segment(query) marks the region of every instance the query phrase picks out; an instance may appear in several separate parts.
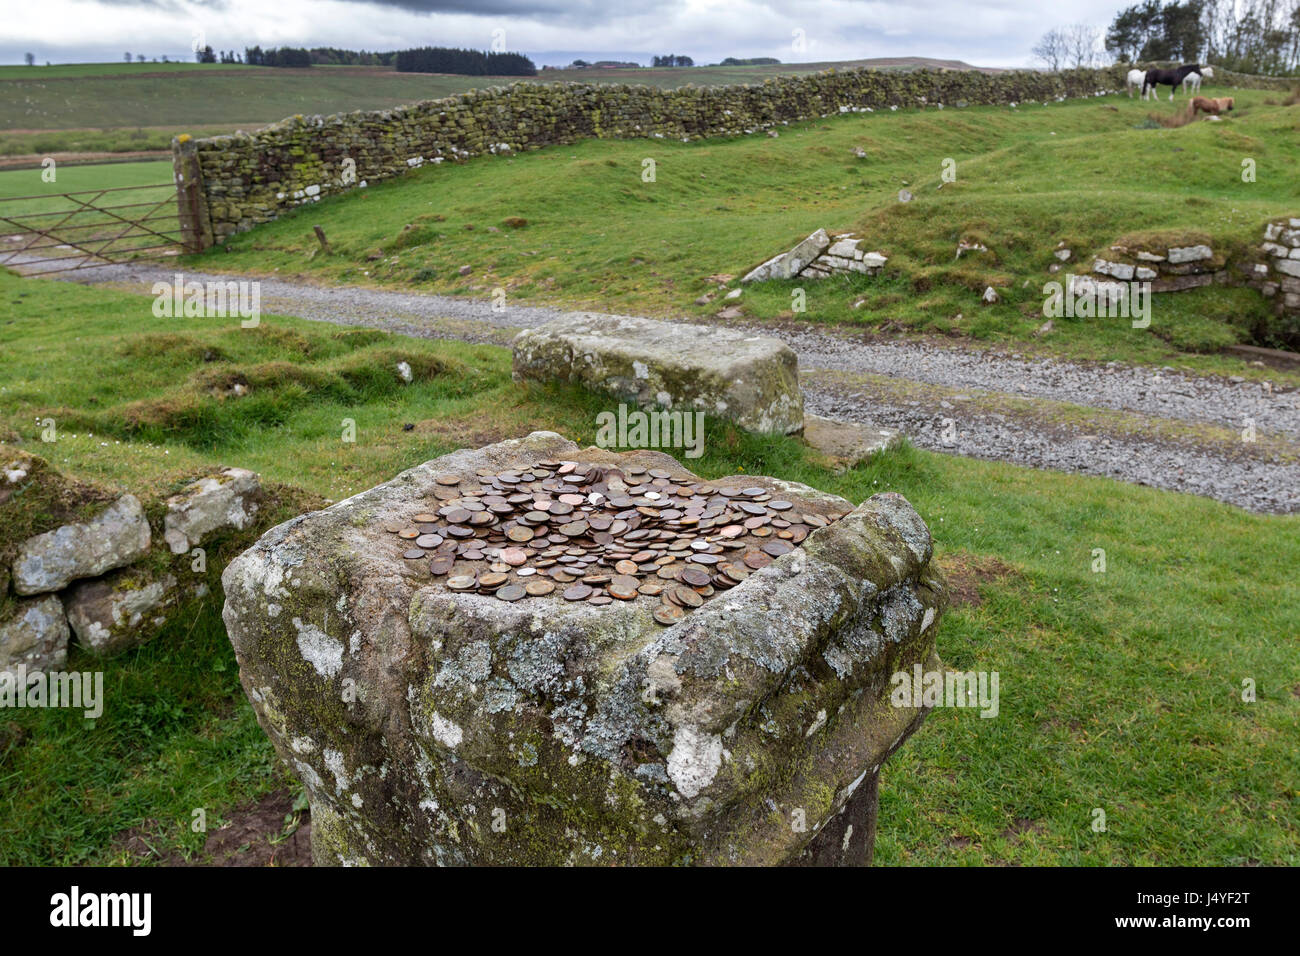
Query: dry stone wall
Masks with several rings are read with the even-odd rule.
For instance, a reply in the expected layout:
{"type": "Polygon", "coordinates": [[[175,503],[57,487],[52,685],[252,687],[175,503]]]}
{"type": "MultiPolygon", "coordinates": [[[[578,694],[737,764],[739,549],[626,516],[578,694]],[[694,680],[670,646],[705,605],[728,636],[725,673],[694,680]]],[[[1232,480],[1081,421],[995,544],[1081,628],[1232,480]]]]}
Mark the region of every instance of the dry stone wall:
{"type": "Polygon", "coordinates": [[[275,218],[298,205],[404,173],[413,168],[485,154],[504,154],[590,138],[695,139],[756,133],[784,123],[849,112],[901,107],[1020,103],[1095,95],[1123,88],[1123,77],[1114,69],[1046,73],[1018,71],[993,74],[947,71],[886,72],[857,69],[769,79],[759,85],[665,89],[629,85],[522,82],[381,111],[290,118],[257,132],[197,140],[181,137],[173,142],[175,168],[185,175],[188,240],[206,245],[275,218]]]}
{"type": "MultiPolygon", "coordinates": [[[[162,546],[139,499],[128,493],[119,496],[82,521],[66,522],[17,542],[12,559],[0,563],[0,674],[60,670],[64,665],[72,641],[94,656],[107,657],[138,646],[156,635],[188,598],[207,594],[206,576],[183,585],[174,574],[162,571],[152,557],[162,546]]],[[[166,544],[174,555],[207,542],[213,534],[230,530],[255,532],[254,521],[264,499],[258,475],[240,468],[227,468],[198,479],[165,501],[166,544]]],[[[33,456],[17,452],[0,459],[0,504],[19,507],[29,484],[48,480],[49,467],[33,456]]]]}

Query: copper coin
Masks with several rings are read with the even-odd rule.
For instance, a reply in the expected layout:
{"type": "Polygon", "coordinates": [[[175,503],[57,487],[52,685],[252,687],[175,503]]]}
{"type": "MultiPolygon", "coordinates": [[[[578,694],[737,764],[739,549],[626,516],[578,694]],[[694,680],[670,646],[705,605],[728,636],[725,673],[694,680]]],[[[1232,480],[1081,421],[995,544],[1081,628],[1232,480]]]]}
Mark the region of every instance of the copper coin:
{"type": "Polygon", "coordinates": [[[506,536],[512,541],[519,543],[527,542],[533,539],[534,535],[532,529],[519,525],[515,525],[506,532],[506,536]]]}
{"type": "Polygon", "coordinates": [[[502,551],[500,556],[502,561],[509,566],[518,566],[522,565],[527,561],[528,555],[522,548],[509,547],[502,551]]]}
{"type": "Polygon", "coordinates": [[[678,586],[670,592],[676,603],[686,607],[695,608],[702,606],[704,599],[700,594],[688,587],[682,586],[678,586]]]}
{"type": "Polygon", "coordinates": [[[448,588],[455,590],[468,590],[474,587],[476,583],[476,579],[474,575],[457,575],[448,578],[446,583],[448,588]]]}
{"type": "Polygon", "coordinates": [[[508,575],[504,573],[492,572],[493,573],[484,574],[479,577],[478,582],[480,587],[491,589],[498,587],[503,584],[508,580],[508,575]]]}
{"type": "Polygon", "coordinates": [[[516,584],[512,584],[498,589],[495,595],[498,599],[506,601],[515,601],[524,597],[526,593],[526,589],[522,586],[516,584]]]}
{"type": "Polygon", "coordinates": [[[693,568],[688,568],[681,573],[680,580],[684,583],[694,587],[701,587],[707,585],[710,580],[710,575],[706,571],[693,568]]]}
{"type": "Polygon", "coordinates": [[[622,575],[635,575],[639,570],[638,564],[631,560],[621,560],[615,564],[615,571],[622,575]]]}
{"type": "Polygon", "coordinates": [[[639,586],[637,590],[640,594],[652,597],[661,596],[667,586],[658,582],[648,582],[639,586]]]}
{"type": "Polygon", "coordinates": [[[384,525],[385,532],[396,534],[400,533],[406,526],[399,522],[389,522],[384,525]]]}
{"type": "Polygon", "coordinates": [[[461,480],[460,475],[449,473],[437,475],[435,480],[439,485],[450,486],[459,484],[461,480]]]}
{"type": "Polygon", "coordinates": [[[404,540],[414,540],[420,536],[420,532],[414,528],[406,528],[398,533],[398,537],[404,540]]]}
{"type": "Polygon", "coordinates": [[[552,581],[542,578],[538,578],[528,582],[525,586],[525,590],[529,596],[540,596],[548,594],[554,591],[555,585],[552,581]]]}
{"type": "Polygon", "coordinates": [[[749,551],[743,557],[744,564],[752,570],[758,570],[770,564],[773,558],[759,551],[749,551]]]}
{"type": "Polygon", "coordinates": [[[454,565],[454,561],[451,558],[441,557],[430,560],[429,565],[430,573],[435,576],[442,576],[448,574],[454,565]]]}
{"type": "Polygon", "coordinates": [[[437,515],[425,512],[414,515],[412,521],[415,523],[428,523],[437,522],[439,519],[437,515]]]}
{"type": "Polygon", "coordinates": [[[774,540],[762,545],[762,551],[774,557],[777,557],[789,553],[794,550],[794,546],[788,542],[780,540],[774,540]]]}
{"type": "Polygon", "coordinates": [[[590,586],[583,584],[575,584],[564,591],[563,596],[566,600],[573,601],[582,600],[590,596],[593,590],[590,586]]]}
{"type": "Polygon", "coordinates": [[[594,594],[589,597],[588,602],[590,604],[598,606],[603,606],[612,604],[612,599],[608,596],[600,594],[594,594]]]}
{"type": "Polygon", "coordinates": [[[686,612],[680,607],[668,605],[661,605],[654,610],[653,615],[655,621],[663,625],[671,625],[679,621],[685,616],[686,612]]]}
{"type": "Polygon", "coordinates": [[[637,595],[640,582],[635,577],[621,575],[613,578],[607,589],[611,595],[622,600],[633,600],[637,595]]]}
{"type": "Polygon", "coordinates": [[[402,556],[405,560],[413,560],[422,558],[426,556],[426,553],[421,549],[416,548],[405,551],[402,556]]]}
{"type": "Polygon", "coordinates": [[[444,542],[444,538],[440,535],[436,534],[422,534],[415,539],[415,543],[418,547],[426,549],[432,549],[438,547],[444,542]]]}

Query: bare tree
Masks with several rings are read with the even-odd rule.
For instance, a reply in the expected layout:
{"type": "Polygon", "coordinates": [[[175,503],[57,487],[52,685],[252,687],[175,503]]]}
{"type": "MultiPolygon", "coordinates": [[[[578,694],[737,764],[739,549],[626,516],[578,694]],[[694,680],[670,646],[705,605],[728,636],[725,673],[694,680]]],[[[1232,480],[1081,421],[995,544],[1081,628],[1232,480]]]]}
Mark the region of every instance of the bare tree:
{"type": "Polygon", "coordinates": [[[1044,34],[1031,51],[1034,59],[1044,64],[1049,71],[1059,71],[1066,59],[1066,43],[1063,31],[1059,29],[1053,29],[1044,34]]]}
{"type": "Polygon", "coordinates": [[[1064,62],[1069,66],[1076,68],[1092,67],[1098,64],[1099,57],[1098,48],[1101,44],[1101,30],[1085,24],[1075,24],[1064,28],[1060,32],[1063,38],[1064,50],[1064,62]]]}

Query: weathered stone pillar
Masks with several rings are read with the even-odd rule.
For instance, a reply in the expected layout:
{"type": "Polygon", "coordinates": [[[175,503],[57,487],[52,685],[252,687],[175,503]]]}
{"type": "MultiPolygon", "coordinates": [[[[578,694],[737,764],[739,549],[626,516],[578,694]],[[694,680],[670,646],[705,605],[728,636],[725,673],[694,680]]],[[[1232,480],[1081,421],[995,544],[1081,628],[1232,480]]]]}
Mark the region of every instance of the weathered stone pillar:
{"type": "Polygon", "coordinates": [[[796,483],[749,475],[704,482],[663,453],[584,450],[549,431],[521,439],[458,452],[410,469],[383,485],[275,528],[225,570],[226,622],[246,692],[277,751],[304,783],[313,805],[313,854],[318,864],[863,864],[871,859],[879,765],[922,721],[924,710],[890,704],[890,674],[934,665],[934,633],[946,586],[931,564],[931,534],[905,498],[878,494],[859,506],[796,483]]]}
{"type": "Polygon", "coordinates": [[[214,244],[214,238],[206,196],[204,192],[202,173],[198,158],[196,141],[185,136],[174,138],[172,142],[174,180],[177,187],[177,203],[182,245],[187,254],[200,253],[214,244]]]}

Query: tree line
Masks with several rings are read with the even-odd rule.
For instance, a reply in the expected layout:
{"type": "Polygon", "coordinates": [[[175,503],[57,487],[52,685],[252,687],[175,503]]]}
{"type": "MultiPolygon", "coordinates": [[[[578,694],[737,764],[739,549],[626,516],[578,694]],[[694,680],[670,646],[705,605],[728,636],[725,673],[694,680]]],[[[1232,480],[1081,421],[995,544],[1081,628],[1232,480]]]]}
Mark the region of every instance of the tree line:
{"type": "Polygon", "coordinates": [[[1120,10],[1105,31],[1081,23],[1054,29],[1043,35],[1032,50],[1035,59],[1052,70],[1098,66],[1111,62],[1128,64],[1172,61],[1208,63],[1238,72],[1280,76],[1300,75],[1300,0],[1176,0],[1164,3],[1159,0],[1146,0],[1120,10]]]}
{"type": "Polygon", "coordinates": [[[528,57],[518,53],[496,52],[484,52],[472,50],[437,47],[425,47],[417,49],[398,51],[393,58],[394,69],[401,72],[442,73],[465,75],[508,76],[531,76],[537,73],[536,65],[528,57]]]}

